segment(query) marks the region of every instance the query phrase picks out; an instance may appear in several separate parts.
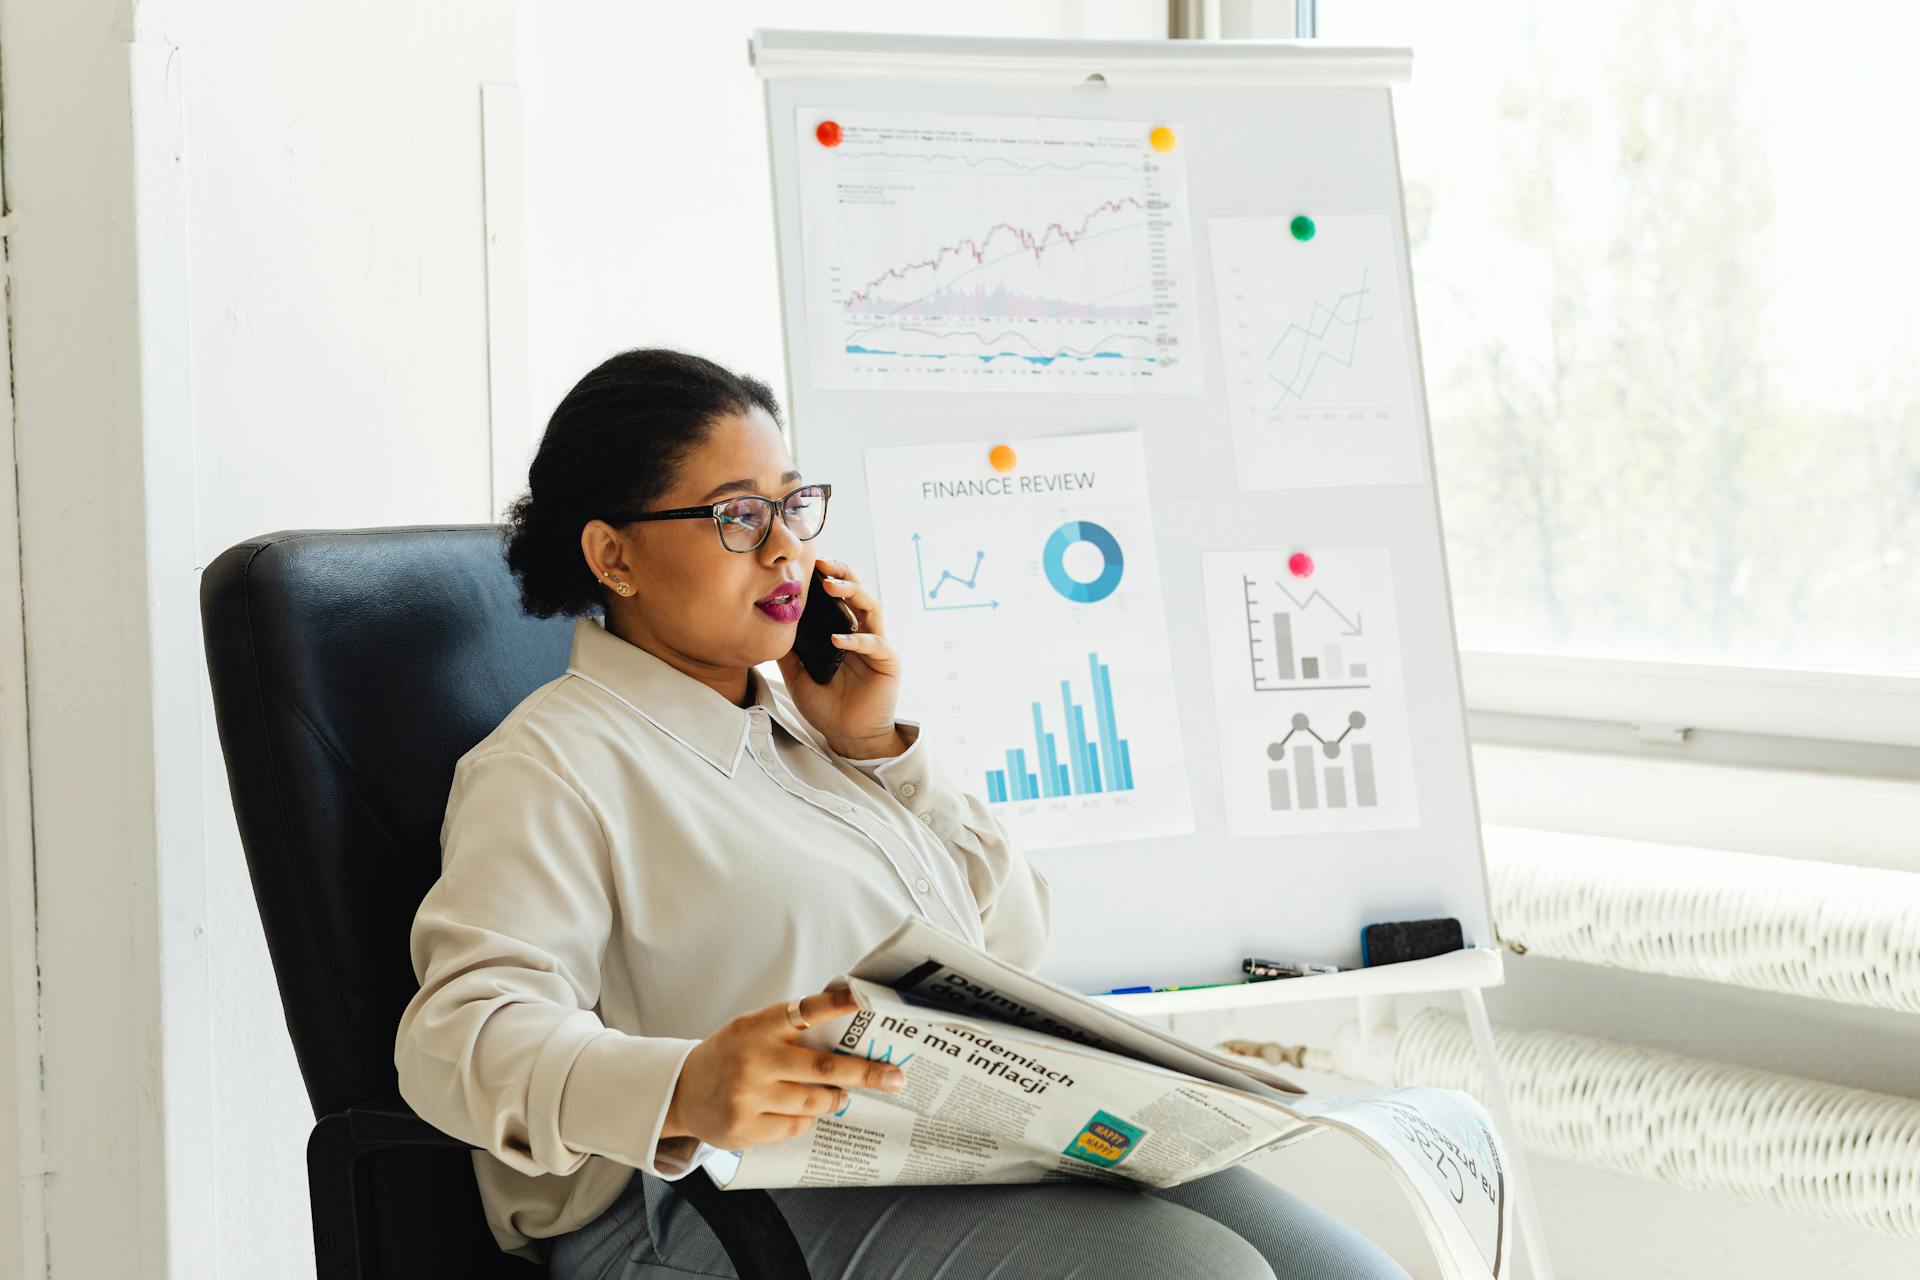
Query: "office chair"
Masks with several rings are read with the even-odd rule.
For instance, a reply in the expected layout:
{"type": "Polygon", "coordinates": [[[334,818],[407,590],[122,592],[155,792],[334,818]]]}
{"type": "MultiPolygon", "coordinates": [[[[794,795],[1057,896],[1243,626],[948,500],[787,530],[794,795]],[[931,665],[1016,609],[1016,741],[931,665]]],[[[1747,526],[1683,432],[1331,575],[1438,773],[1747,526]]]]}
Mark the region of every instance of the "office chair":
{"type": "MultiPolygon", "coordinates": [[[[455,763],[529,692],[562,672],[570,651],[572,620],[528,618],[503,560],[501,529],[488,525],[273,533],[235,545],[208,565],[201,582],[201,612],[215,714],[239,830],[294,1049],[317,1118],[306,1153],[319,1280],[409,1280],[441,1276],[530,1280],[546,1271],[499,1249],[484,1221],[469,1147],[416,1117],[400,1098],[392,1053],[399,1017],[417,988],[407,945],[413,914],[440,871],[439,832],[455,763]]],[[[723,1244],[743,1280],[807,1280],[804,1258],[772,1199],[760,1191],[722,1192],[699,1170],[678,1184],[723,1244]]]]}

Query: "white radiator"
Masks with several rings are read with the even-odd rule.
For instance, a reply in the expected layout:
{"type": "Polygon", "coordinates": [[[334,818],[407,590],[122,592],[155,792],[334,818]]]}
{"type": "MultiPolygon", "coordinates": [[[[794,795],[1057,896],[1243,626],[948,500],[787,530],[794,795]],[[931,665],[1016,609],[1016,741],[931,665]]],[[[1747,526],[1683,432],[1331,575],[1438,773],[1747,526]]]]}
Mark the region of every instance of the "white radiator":
{"type": "MultiPolygon", "coordinates": [[[[1560,1031],[1494,1026],[1494,1040],[1519,1133],[1506,1138],[1557,1157],[1867,1228],[1897,1237],[1920,1238],[1920,1101],[1658,1051],[1560,1031]]],[[[1232,1039],[1221,1046],[1230,1051],[1380,1085],[1454,1088],[1485,1098],[1478,1054],[1464,1018],[1440,1009],[1423,1009],[1402,1028],[1386,1025],[1366,1034],[1355,1021],[1342,1026],[1331,1050],[1232,1039]]]]}
{"type": "Polygon", "coordinates": [[[1500,940],[1518,952],[1920,1014],[1920,873],[1510,828],[1488,827],[1484,831],[1493,910],[1500,940]]]}

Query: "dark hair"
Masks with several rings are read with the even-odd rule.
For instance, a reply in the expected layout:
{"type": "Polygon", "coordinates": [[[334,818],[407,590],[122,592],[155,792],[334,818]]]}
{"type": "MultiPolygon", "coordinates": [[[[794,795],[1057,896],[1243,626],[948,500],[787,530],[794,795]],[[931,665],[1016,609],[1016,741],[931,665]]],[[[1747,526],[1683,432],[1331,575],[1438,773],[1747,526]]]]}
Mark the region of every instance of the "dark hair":
{"type": "Polygon", "coordinates": [[[613,356],[584,376],[555,407],[530,467],[529,490],[506,511],[505,559],[520,584],[523,610],[536,617],[589,614],[602,607],[601,589],[581,553],[580,533],[587,521],[648,507],[671,488],[687,455],[706,440],[717,417],[758,407],[779,423],[780,411],[772,391],[762,382],[676,349],[633,349],[613,356]]]}

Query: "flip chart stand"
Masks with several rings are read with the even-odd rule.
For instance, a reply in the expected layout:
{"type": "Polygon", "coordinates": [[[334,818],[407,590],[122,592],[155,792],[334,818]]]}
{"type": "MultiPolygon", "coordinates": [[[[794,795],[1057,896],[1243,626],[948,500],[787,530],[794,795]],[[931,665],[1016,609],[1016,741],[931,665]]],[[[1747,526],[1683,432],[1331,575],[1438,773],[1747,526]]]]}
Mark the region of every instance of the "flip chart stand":
{"type": "Polygon", "coordinates": [[[1471,947],[1433,957],[1330,974],[1187,990],[1098,996],[1101,1001],[1134,1016],[1155,1017],[1177,1013],[1219,1011],[1344,998],[1357,998],[1363,1032],[1383,1027],[1393,1020],[1392,996],[1454,992],[1458,995],[1481,1061],[1486,1105],[1499,1131],[1506,1136],[1524,1252],[1535,1280],[1554,1280],[1555,1273],[1547,1253],[1532,1182],[1525,1166],[1518,1129],[1498,1059],[1481,990],[1504,983],[1503,954],[1495,948],[1471,947]]]}

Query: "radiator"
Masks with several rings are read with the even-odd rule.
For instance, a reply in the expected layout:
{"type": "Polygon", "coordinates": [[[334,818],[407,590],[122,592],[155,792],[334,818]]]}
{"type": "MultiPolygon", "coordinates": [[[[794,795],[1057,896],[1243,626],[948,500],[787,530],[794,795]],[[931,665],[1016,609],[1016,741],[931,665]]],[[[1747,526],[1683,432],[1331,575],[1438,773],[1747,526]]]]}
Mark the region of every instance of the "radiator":
{"type": "Polygon", "coordinates": [[[1528,830],[1487,827],[1485,837],[1492,903],[1500,940],[1517,952],[1920,1014],[1920,873],[1528,830]]]}
{"type": "MultiPolygon", "coordinates": [[[[1920,1238],[1920,1101],[1658,1051],[1574,1033],[1494,1026],[1495,1045],[1519,1132],[1505,1137],[1556,1157],[1870,1229],[1895,1237],[1920,1238]]],[[[1417,1085],[1457,1089],[1485,1098],[1478,1054],[1464,1018],[1440,1009],[1423,1009],[1399,1029],[1389,1024],[1364,1033],[1357,1021],[1341,1026],[1331,1049],[1230,1039],[1223,1049],[1383,1086],[1417,1085]]]]}

